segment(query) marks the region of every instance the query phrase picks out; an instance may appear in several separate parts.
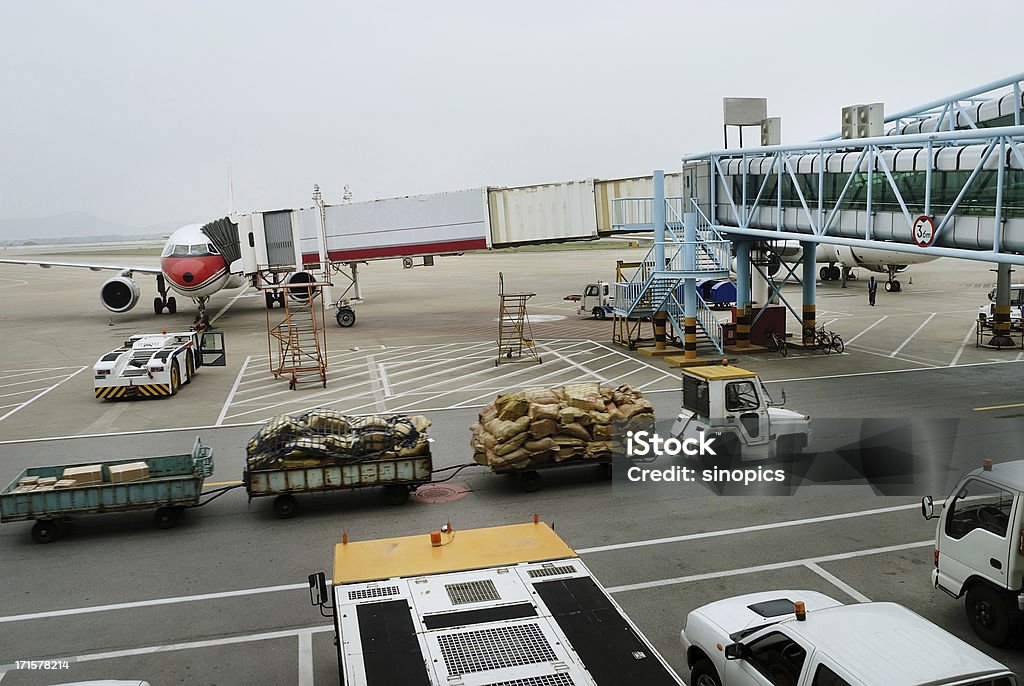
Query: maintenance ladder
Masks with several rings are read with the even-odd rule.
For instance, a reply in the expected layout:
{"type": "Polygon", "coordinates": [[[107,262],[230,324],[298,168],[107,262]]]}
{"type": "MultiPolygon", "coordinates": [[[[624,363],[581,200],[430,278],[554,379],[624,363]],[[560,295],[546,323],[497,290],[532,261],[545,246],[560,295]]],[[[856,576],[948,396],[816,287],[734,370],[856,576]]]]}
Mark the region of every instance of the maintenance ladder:
{"type": "Polygon", "coordinates": [[[267,308],[268,349],[270,358],[270,370],[275,378],[287,377],[289,381],[289,389],[295,390],[300,383],[318,382],[326,388],[327,351],[326,346],[325,313],[322,287],[332,285],[326,282],[311,281],[291,284],[266,284],[259,288],[268,294],[267,302],[280,301],[283,311],[283,318],[275,323],[272,322],[272,307],[267,308]]]}
{"type": "Polygon", "coordinates": [[[499,306],[498,351],[495,366],[508,362],[523,360],[524,354],[528,357],[536,360],[538,364],[543,362],[534,345],[527,309],[527,301],[537,294],[524,292],[516,293],[505,293],[503,275],[499,271],[499,306]]]}

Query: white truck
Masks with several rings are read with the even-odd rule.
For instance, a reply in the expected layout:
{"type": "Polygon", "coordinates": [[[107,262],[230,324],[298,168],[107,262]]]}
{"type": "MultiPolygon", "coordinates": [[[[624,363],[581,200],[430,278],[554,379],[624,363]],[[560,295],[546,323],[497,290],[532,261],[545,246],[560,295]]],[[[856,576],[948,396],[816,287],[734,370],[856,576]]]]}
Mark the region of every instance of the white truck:
{"type": "MultiPolygon", "coordinates": [[[[1010,323],[1012,329],[1020,330],[1024,325],[1024,284],[1015,284],[1010,287],[1010,323]]],[[[982,328],[991,328],[995,320],[996,290],[994,287],[988,294],[989,303],[979,307],[978,320],[982,328]]]]}
{"type": "Polygon", "coordinates": [[[580,303],[576,313],[582,317],[591,317],[602,320],[607,319],[613,312],[614,295],[610,284],[602,281],[585,285],[582,294],[576,294],[568,295],[563,299],[580,303]]]}
{"type": "Polygon", "coordinates": [[[226,366],[226,360],[222,332],[190,330],[183,332],[133,335],[118,348],[102,356],[93,367],[95,397],[103,400],[136,397],[167,397],[175,395],[182,385],[190,383],[200,366],[226,366]]]}
{"type": "Polygon", "coordinates": [[[682,686],[681,680],[598,582],[575,552],[546,524],[536,519],[531,523],[454,531],[449,523],[430,534],[355,542],[343,538],[334,548],[334,576],[330,587],[323,571],[309,576],[311,602],[333,620],[341,683],[350,686],[604,686],[611,685],[682,686]]]}
{"type": "Polygon", "coordinates": [[[748,594],[713,602],[688,613],[680,638],[690,672],[690,686],[1018,686],[1017,678],[1005,666],[903,606],[886,601],[845,605],[823,594],[804,590],[783,590],[748,594]]]}
{"type": "Polygon", "coordinates": [[[922,514],[927,519],[937,519],[933,560],[932,585],[957,599],[964,597],[967,619],[974,632],[987,643],[997,646],[1005,644],[1014,626],[1024,622],[1024,467],[1024,460],[994,464],[986,459],[982,466],[962,478],[945,501],[941,514],[936,514],[932,495],[922,499],[922,514]]]}
{"type": "Polygon", "coordinates": [[[739,367],[723,365],[695,367],[682,370],[682,410],[670,431],[680,441],[689,438],[698,439],[702,433],[714,438],[715,455],[703,455],[706,466],[726,466],[730,460],[753,460],[798,457],[808,445],[811,417],[778,407],[786,401],[784,395],[781,403],[774,402],[756,373],[739,367]]]}

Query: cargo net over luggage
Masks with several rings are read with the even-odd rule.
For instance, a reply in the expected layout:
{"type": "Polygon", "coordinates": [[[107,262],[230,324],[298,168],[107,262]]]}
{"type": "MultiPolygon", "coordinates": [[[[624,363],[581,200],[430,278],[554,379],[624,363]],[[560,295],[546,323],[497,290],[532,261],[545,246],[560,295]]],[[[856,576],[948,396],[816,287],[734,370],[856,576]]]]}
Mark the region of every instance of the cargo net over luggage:
{"type": "Polygon", "coordinates": [[[516,470],[576,459],[607,460],[614,454],[623,455],[626,431],[651,430],[654,422],[653,406],[640,393],[629,386],[605,387],[595,382],[570,385],[548,389],[528,389],[501,394],[480,413],[478,421],[471,426],[471,445],[477,462],[497,471],[516,470]]]}
{"type": "Polygon", "coordinates": [[[370,460],[403,458],[429,455],[429,439],[426,431],[432,423],[423,416],[391,415],[357,417],[345,415],[335,410],[320,408],[298,415],[280,415],[272,418],[247,444],[247,465],[252,470],[294,467],[307,467],[370,460]]]}

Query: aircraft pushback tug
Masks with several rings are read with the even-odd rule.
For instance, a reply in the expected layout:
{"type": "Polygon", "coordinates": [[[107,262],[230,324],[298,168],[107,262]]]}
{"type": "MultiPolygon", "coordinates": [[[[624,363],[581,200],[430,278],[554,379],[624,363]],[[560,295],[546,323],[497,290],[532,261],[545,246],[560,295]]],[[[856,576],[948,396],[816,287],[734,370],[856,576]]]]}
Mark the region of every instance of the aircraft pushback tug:
{"type": "Polygon", "coordinates": [[[641,684],[645,686],[680,686],[679,678],[601,586],[571,548],[550,527],[535,518],[533,523],[456,531],[449,526],[427,534],[362,542],[343,542],[335,546],[333,586],[329,592],[324,572],[309,576],[312,604],[332,610],[342,684],[426,686],[565,686],[641,684]]]}

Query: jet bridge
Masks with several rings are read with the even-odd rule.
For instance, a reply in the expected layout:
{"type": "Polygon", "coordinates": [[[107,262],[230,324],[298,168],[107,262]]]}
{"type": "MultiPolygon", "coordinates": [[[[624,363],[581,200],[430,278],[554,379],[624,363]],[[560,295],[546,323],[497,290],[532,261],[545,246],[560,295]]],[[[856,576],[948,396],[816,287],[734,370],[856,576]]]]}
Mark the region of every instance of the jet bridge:
{"type": "MultiPolygon", "coordinates": [[[[790,308],[806,328],[814,326],[814,258],[818,243],[852,250],[875,249],[994,262],[999,265],[998,285],[1009,284],[1010,265],[1024,265],[1024,129],[1021,120],[1024,73],[889,117],[890,134],[868,138],[819,140],[808,144],[722,150],[682,157],[683,197],[664,199],[669,206],[696,213],[699,224],[736,243],[738,256],[746,255],[751,242],[791,241],[802,246],[805,263],[802,273],[803,305],[801,314],[790,308]]],[[[655,198],[626,198],[613,201],[613,224],[619,231],[645,227],[643,218],[662,202],[655,198]]],[[[737,306],[741,314],[749,305],[750,262],[739,258],[737,306]]],[[[995,337],[1008,333],[1008,289],[999,289],[995,337]]],[[[736,334],[741,345],[744,333],[742,324],[736,334]]],[[[669,231],[668,242],[677,243],[669,231]]]]}

